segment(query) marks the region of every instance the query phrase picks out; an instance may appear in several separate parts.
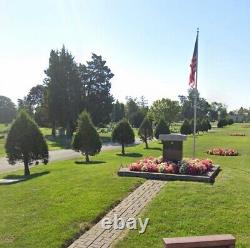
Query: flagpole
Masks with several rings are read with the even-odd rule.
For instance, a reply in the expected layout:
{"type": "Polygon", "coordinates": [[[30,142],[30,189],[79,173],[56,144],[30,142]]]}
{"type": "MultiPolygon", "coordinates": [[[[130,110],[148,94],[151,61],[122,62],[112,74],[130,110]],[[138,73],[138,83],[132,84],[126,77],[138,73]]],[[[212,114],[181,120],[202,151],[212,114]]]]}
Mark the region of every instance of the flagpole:
{"type": "Polygon", "coordinates": [[[199,28],[197,28],[197,56],[196,73],[195,85],[194,100],[194,119],[193,136],[193,158],[197,157],[196,156],[196,137],[197,121],[197,95],[198,91],[197,89],[198,69],[198,46],[199,32],[199,28]]]}

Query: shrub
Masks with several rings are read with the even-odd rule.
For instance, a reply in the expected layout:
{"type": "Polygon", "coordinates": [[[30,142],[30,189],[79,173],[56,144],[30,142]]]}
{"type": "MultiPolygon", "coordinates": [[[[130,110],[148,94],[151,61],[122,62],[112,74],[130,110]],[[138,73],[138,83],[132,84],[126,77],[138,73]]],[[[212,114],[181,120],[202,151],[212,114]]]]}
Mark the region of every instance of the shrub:
{"type": "Polygon", "coordinates": [[[203,119],[201,123],[201,131],[203,132],[207,132],[209,129],[208,123],[206,119],[203,119]]]}
{"type": "Polygon", "coordinates": [[[153,138],[153,130],[151,121],[147,118],[149,117],[145,117],[139,129],[138,133],[141,139],[145,144],[145,148],[148,149],[148,140],[149,140],[153,138]]]}
{"type": "Polygon", "coordinates": [[[126,119],[122,119],[115,127],[113,130],[112,135],[112,141],[120,143],[122,146],[122,155],[125,155],[125,145],[134,143],[135,139],[134,131],[126,119]]]}
{"type": "Polygon", "coordinates": [[[218,128],[222,128],[228,124],[227,120],[225,119],[220,119],[218,122],[217,126],[218,128]]]}
{"type": "Polygon", "coordinates": [[[97,154],[101,151],[102,144],[98,133],[93,124],[89,114],[85,111],[79,115],[78,122],[78,126],[76,134],[73,140],[72,146],[74,150],[79,152],[80,151],[85,157],[86,162],[89,162],[89,156],[93,156],[97,154]]]}
{"type": "Polygon", "coordinates": [[[234,120],[231,118],[229,118],[227,122],[228,124],[229,125],[230,125],[234,124],[234,120]]]}
{"type": "Polygon", "coordinates": [[[182,125],[180,130],[181,134],[183,134],[187,135],[192,133],[192,129],[190,124],[188,120],[184,120],[183,124],[182,125]]]}
{"type": "Polygon", "coordinates": [[[207,121],[208,129],[211,130],[212,128],[210,121],[207,119],[207,121]]]}
{"type": "Polygon", "coordinates": [[[162,134],[170,134],[170,130],[169,127],[166,122],[162,119],[161,118],[155,129],[155,133],[154,135],[156,139],[159,139],[159,135],[162,134]]]}
{"type": "Polygon", "coordinates": [[[40,159],[44,160],[44,164],[48,162],[48,147],[43,135],[34,120],[32,120],[26,112],[22,111],[21,110],[11,127],[8,134],[5,146],[7,156],[10,164],[14,164],[18,161],[22,161],[24,164],[24,175],[26,176],[30,175],[29,164],[35,161],[40,159]]]}

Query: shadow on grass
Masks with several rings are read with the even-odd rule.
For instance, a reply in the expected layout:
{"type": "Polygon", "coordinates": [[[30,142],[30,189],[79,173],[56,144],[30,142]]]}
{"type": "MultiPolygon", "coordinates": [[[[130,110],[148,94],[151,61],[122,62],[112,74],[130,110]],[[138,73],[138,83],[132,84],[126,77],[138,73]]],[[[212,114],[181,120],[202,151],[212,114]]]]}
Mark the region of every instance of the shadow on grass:
{"type": "Polygon", "coordinates": [[[158,147],[149,147],[147,148],[143,148],[146,150],[155,150],[162,151],[162,148],[158,147]]]}
{"type": "Polygon", "coordinates": [[[49,141],[54,143],[55,144],[50,144],[51,147],[60,147],[66,149],[70,149],[71,147],[72,140],[71,139],[64,135],[65,136],[55,136],[55,137],[51,135],[45,135],[45,138],[49,141]]]}
{"type": "Polygon", "coordinates": [[[144,156],[140,153],[126,153],[125,155],[118,153],[120,154],[116,154],[117,156],[126,157],[141,157],[144,156]]]}
{"type": "Polygon", "coordinates": [[[41,176],[46,175],[50,173],[49,171],[45,171],[43,172],[31,174],[30,176],[19,175],[11,174],[4,177],[3,179],[12,180],[17,180],[15,181],[6,183],[2,183],[1,185],[12,184],[20,183],[25,181],[33,179],[41,176]]]}
{"type": "Polygon", "coordinates": [[[75,164],[83,164],[87,165],[100,164],[106,163],[106,161],[92,161],[88,162],[84,161],[75,161],[75,164]]]}

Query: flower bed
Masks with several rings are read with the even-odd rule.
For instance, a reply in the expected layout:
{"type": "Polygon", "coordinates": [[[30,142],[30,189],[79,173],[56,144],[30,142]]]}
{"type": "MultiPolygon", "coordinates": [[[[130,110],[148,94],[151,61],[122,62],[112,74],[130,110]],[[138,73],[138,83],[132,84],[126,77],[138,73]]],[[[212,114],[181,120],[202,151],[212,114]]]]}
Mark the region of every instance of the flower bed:
{"type": "Polygon", "coordinates": [[[246,136],[246,134],[242,133],[231,133],[230,136],[246,136]]]}
{"type": "Polygon", "coordinates": [[[128,167],[129,171],[146,172],[162,173],[173,174],[195,175],[205,175],[213,169],[213,164],[211,160],[207,159],[202,160],[200,159],[185,159],[177,163],[171,162],[163,162],[161,157],[159,158],[150,157],[143,159],[129,165],[128,167]]]}
{"type": "Polygon", "coordinates": [[[233,149],[216,148],[215,148],[211,149],[206,152],[211,155],[226,156],[238,156],[239,154],[237,150],[233,149]]]}

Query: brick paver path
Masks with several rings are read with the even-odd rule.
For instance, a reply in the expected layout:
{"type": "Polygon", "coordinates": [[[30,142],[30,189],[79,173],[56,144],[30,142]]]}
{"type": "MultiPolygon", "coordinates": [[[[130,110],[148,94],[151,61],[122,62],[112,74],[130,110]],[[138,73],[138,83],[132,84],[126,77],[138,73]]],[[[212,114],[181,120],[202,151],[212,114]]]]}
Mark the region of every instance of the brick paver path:
{"type": "MultiPolygon", "coordinates": [[[[115,215],[118,217],[122,217],[122,219],[126,221],[126,219],[137,216],[141,211],[152,199],[159,192],[166,182],[164,181],[147,180],[145,183],[140,186],[104,217],[105,218],[110,218],[110,220],[113,220],[115,215]]],[[[121,235],[124,230],[114,230],[112,225],[112,228],[108,230],[107,229],[103,229],[101,225],[102,221],[100,221],[71,245],[67,248],[87,248],[85,247],[94,248],[105,248],[110,247],[115,240],[121,235]]]]}

